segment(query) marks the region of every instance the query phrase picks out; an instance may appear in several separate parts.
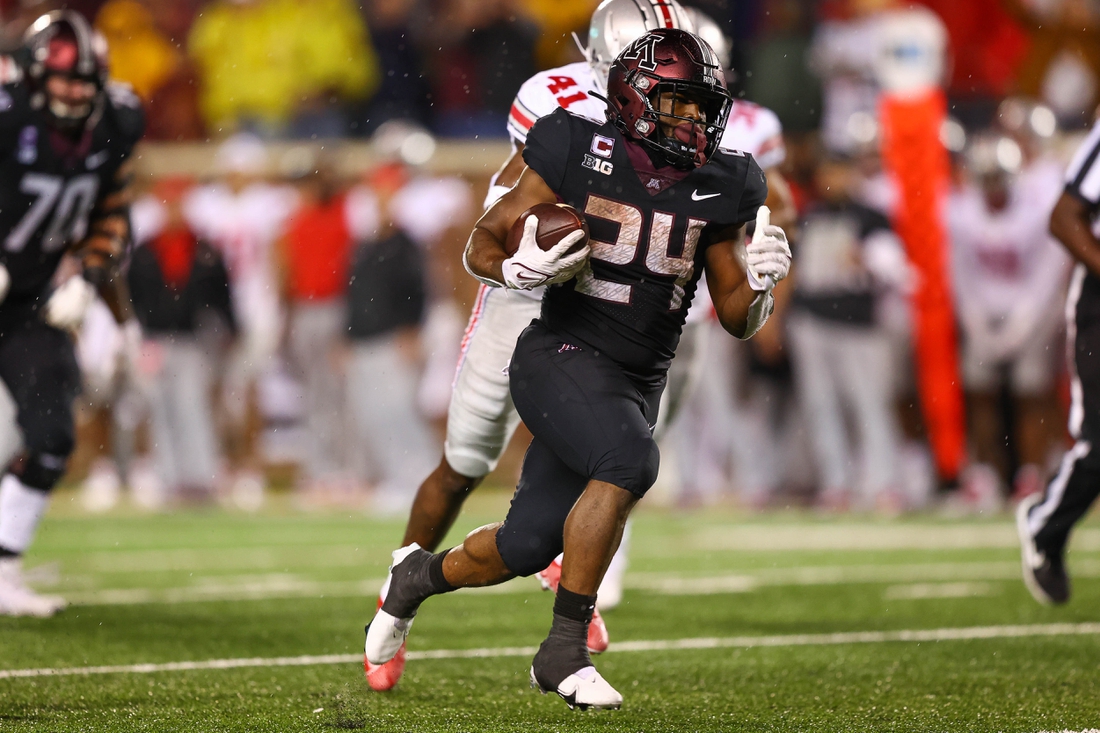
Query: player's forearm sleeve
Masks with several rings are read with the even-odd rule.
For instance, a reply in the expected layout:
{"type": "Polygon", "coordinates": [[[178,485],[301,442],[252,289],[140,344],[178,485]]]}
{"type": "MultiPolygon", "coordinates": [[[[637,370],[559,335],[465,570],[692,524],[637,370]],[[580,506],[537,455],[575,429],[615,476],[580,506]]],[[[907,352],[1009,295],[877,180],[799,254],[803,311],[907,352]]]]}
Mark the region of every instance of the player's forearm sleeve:
{"type": "Polygon", "coordinates": [[[764,326],[774,309],[774,299],[770,291],[765,291],[758,294],[749,307],[744,334],[738,338],[746,341],[754,335],[764,326]]]}

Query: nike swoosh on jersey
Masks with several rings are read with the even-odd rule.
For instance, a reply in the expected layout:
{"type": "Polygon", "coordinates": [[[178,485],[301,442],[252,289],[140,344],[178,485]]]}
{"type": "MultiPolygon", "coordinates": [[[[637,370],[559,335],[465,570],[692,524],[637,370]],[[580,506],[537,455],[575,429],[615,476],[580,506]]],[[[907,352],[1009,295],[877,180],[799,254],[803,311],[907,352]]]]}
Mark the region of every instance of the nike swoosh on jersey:
{"type": "Polygon", "coordinates": [[[722,194],[720,193],[715,193],[700,195],[696,189],[692,193],[691,197],[693,201],[700,201],[719,196],[722,194]]]}

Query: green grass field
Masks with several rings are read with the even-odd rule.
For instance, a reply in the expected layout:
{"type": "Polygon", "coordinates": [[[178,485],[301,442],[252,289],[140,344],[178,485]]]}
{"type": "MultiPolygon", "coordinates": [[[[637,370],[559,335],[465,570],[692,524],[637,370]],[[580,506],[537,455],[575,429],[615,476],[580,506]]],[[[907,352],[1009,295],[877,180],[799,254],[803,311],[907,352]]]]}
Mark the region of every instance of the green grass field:
{"type": "MultiPolygon", "coordinates": [[[[581,731],[1080,731],[1100,727],[1100,529],[1093,522],[1080,529],[1070,556],[1076,596],[1064,609],[1042,608],[1030,598],[1019,579],[1014,529],[1008,516],[979,520],[914,519],[892,522],[783,513],[753,519],[724,510],[672,515],[641,511],[636,518],[625,602],[607,615],[613,648],[596,660],[601,672],[626,695],[621,712],[572,712],[555,696],[541,696],[527,687],[530,654],[499,650],[538,645],[550,624],[551,597],[528,578],[488,591],[464,591],[426,603],[408,644],[414,654],[400,688],[386,695],[368,691],[361,670],[362,633],[402,523],[345,514],[301,514],[275,508],[257,517],[217,512],[148,517],[123,513],[94,519],[69,510],[70,497],[60,495],[27,562],[39,587],[67,595],[74,605],[52,620],[0,619],[0,731],[581,731]],[[80,674],[12,676],[11,670],[48,670],[199,662],[198,669],[150,668],[80,674]],[[210,669],[207,661],[256,659],[210,669]],[[298,658],[334,654],[335,660],[298,658]]],[[[453,537],[503,515],[508,495],[490,490],[474,496],[453,537]]]]}

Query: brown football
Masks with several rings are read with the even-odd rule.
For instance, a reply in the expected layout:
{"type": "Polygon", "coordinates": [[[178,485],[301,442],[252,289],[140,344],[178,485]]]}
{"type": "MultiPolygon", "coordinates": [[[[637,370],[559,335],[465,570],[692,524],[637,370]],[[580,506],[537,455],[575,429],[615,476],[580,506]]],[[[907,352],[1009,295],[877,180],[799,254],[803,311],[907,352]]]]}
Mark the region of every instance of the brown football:
{"type": "Polygon", "coordinates": [[[517,252],[524,229],[524,224],[529,216],[534,215],[539,219],[536,235],[536,242],[543,251],[549,250],[569,234],[579,229],[583,231],[585,236],[570,248],[570,252],[580,249],[588,243],[589,234],[586,222],[577,210],[566,204],[539,203],[533,206],[518,217],[509,232],[504,248],[509,256],[517,252]]]}

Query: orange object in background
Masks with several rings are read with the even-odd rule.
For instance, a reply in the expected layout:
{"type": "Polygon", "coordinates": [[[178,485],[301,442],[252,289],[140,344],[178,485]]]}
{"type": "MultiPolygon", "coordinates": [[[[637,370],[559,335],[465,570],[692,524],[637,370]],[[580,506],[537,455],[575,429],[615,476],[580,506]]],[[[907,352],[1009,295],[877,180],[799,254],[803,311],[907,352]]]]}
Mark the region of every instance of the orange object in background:
{"type": "Polygon", "coordinates": [[[883,161],[898,186],[898,204],[893,223],[910,260],[920,273],[919,286],[912,299],[915,361],[919,398],[938,475],[943,482],[956,480],[965,460],[966,442],[964,404],[958,365],[958,348],[948,262],[950,248],[943,219],[943,208],[949,184],[949,161],[947,152],[940,140],[940,130],[946,114],[946,98],[941,90],[935,89],[910,97],[884,95],[880,104],[883,161]]]}

